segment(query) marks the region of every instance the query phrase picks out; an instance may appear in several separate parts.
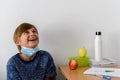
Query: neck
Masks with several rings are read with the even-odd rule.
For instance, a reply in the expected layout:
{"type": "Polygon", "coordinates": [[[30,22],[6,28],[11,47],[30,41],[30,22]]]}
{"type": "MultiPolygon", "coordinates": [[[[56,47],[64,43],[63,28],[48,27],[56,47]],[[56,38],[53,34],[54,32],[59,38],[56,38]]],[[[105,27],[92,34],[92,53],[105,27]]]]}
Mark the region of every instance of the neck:
{"type": "Polygon", "coordinates": [[[19,55],[22,60],[26,61],[30,61],[34,59],[36,55],[37,54],[31,55],[33,56],[28,56],[22,53],[19,54],[19,55]]]}

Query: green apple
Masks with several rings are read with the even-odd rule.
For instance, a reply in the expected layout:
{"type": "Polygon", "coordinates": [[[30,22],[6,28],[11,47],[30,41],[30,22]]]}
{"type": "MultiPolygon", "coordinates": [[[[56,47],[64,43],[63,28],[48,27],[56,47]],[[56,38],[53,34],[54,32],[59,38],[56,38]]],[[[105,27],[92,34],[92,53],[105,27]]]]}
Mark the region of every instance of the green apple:
{"type": "Polygon", "coordinates": [[[83,48],[79,48],[78,53],[80,57],[83,57],[87,55],[87,51],[86,48],[82,47],[83,48]]]}

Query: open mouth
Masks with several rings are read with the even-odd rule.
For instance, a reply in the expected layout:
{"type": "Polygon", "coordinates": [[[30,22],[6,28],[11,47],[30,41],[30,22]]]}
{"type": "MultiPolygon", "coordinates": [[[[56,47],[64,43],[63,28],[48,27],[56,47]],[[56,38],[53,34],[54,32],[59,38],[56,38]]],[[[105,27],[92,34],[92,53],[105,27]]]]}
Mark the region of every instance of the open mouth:
{"type": "Polygon", "coordinates": [[[30,37],[28,41],[34,41],[38,39],[32,37],[31,38],[30,37]]]}

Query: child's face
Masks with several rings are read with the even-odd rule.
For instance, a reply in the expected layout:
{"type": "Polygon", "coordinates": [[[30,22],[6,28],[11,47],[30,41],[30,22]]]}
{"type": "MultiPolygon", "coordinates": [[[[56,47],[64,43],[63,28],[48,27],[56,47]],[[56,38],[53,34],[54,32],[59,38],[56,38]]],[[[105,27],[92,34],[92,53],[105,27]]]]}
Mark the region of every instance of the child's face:
{"type": "Polygon", "coordinates": [[[28,47],[29,48],[33,48],[37,46],[39,42],[39,37],[37,31],[33,28],[31,28],[22,33],[21,37],[19,39],[16,43],[16,45],[21,46],[28,47]]]}

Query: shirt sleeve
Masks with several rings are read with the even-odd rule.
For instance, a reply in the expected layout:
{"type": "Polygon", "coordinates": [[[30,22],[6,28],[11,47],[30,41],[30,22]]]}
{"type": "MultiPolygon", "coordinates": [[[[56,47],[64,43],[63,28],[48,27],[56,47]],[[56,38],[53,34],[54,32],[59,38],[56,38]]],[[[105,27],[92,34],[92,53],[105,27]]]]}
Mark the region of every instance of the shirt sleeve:
{"type": "Polygon", "coordinates": [[[15,65],[12,65],[8,64],[7,67],[7,80],[22,80],[19,75],[15,67],[13,66],[15,65]]]}
{"type": "Polygon", "coordinates": [[[51,55],[49,55],[49,58],[46,71],[46,77],[54,77],[58,74],[56,72],[56,68],[54,62],[54,61],[51,55]]]}

